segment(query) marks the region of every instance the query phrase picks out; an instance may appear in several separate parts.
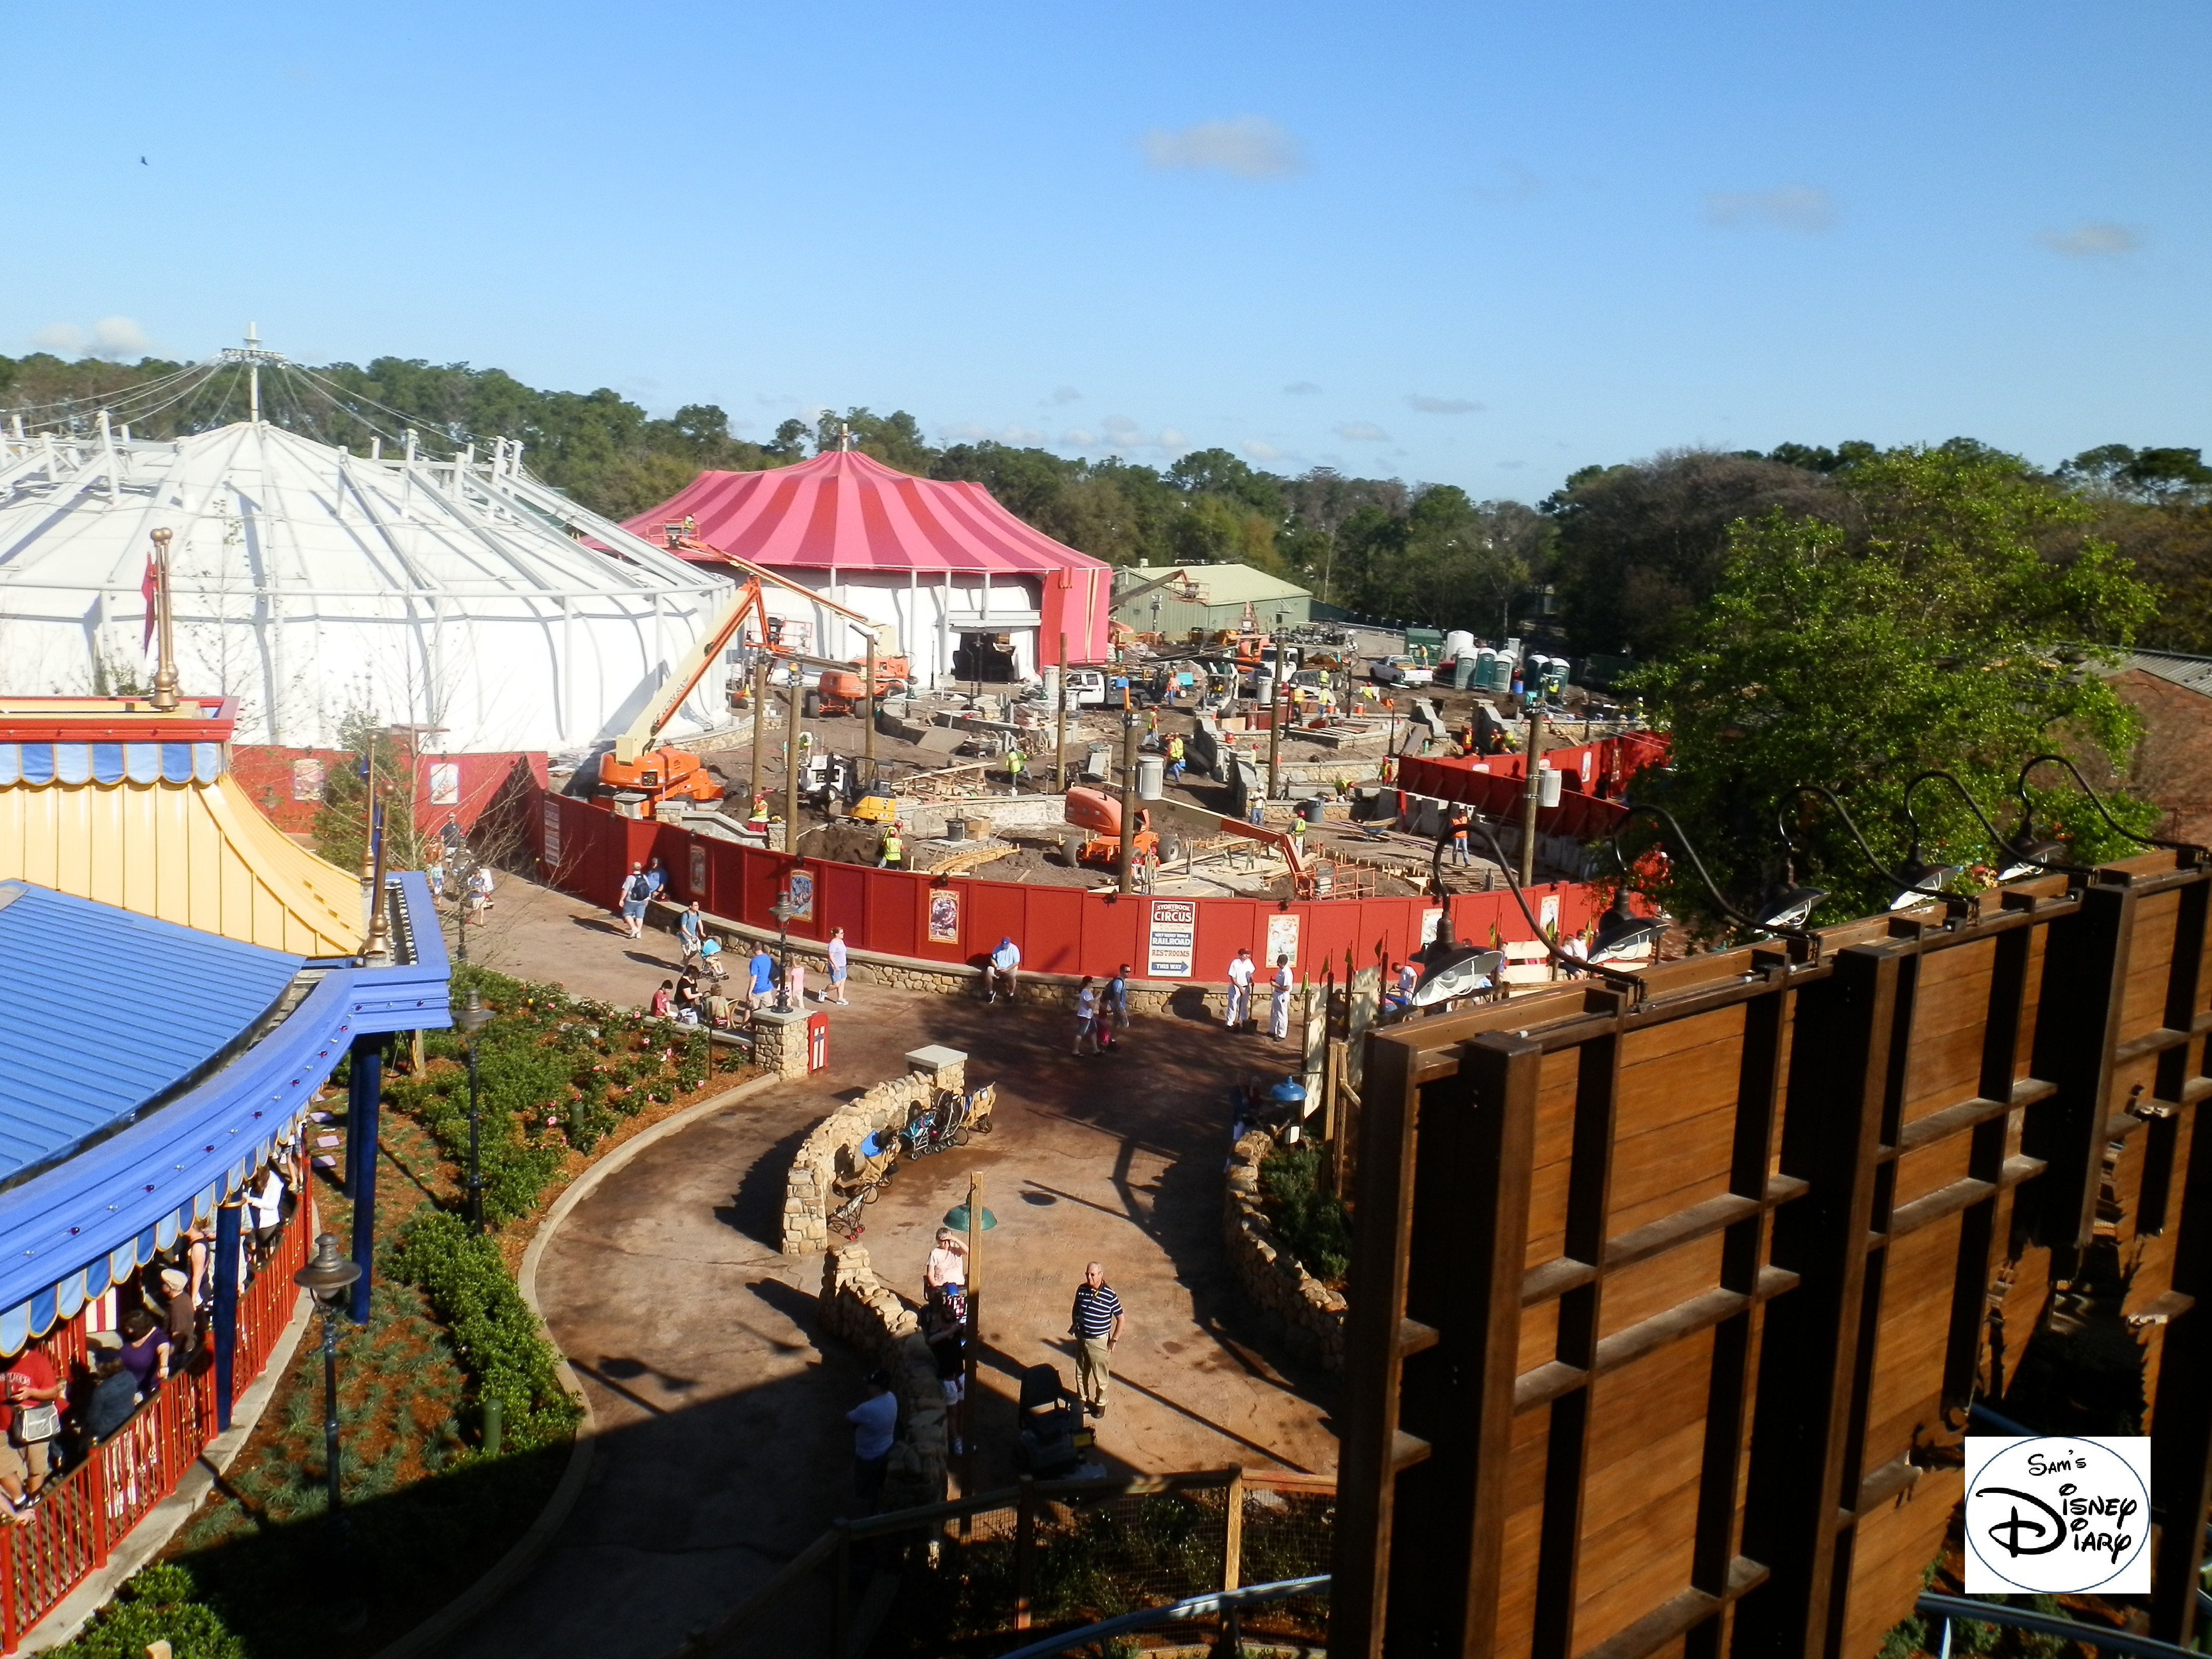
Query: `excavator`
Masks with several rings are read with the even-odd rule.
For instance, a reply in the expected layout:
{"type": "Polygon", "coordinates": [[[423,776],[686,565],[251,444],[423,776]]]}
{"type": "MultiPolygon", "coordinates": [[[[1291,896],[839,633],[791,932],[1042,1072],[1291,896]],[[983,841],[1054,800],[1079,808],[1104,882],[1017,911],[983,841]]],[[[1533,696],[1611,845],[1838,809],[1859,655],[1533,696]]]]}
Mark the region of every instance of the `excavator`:
{"type": "MultiPolygon", "coordinates": [[[[651,808],[678,798],[708,805],[723,798],[724,790],[696,753],[656,741],[676,712],[750,616],[757,619],[762,647],[797,664],[817,663],[836,673],[856,665],[781,651],[782,621],[766,613],[764,584],[773,583],[840,615],[875,638],[880,649],[892,636],[892,625],[872,621],[794,581],[697,540],[688,522],[665,527],[670,550],[703,552],[744,573],[726,609],[678,661],[667,681],[600,759],[598,782],[601,793],[637,792],[651,808]]],[[[902,657],[878,655],[878,688],[905,680],[908,666],[902,657]]]]}

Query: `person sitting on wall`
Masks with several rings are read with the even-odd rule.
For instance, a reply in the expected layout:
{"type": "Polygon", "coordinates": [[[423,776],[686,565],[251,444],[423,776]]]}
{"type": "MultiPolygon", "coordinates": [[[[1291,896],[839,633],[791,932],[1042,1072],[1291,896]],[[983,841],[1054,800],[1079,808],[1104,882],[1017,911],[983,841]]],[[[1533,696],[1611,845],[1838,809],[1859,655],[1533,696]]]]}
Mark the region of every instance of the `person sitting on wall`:
{"type": "Polygon", "coordinates": [[[984,974],[988,1003],[995,1003],[1002,992],[1011,1004],[1014,998],[1021,960],[1020,951],[1009,936],[1004,936],[989,957],[984,974]]]}

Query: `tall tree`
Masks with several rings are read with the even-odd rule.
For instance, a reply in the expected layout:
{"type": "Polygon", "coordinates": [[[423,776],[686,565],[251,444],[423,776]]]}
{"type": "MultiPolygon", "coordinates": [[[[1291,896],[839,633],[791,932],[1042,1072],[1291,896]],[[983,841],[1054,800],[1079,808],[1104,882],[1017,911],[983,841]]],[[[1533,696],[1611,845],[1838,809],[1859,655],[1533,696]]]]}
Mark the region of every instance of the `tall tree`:
{"type": "MultiPolygon", "coordinates": [[[[1902,814],[1906,782],[1927,769],[1949,770],[1986,809],[1999,813],[2023,763],[2055,747],[2123,762],[2136,737],[2136,719],[2090,665],[2116,658],[2150,613],[2155,599],[2108,546],[2085,534],[2093,514],[2008,456],[1949,448],[1896,450],[1859,461],[1839,477],[1842,501],[1821,500],[1820,514],[1773,508],[1734,526],[1721,581],[1672,657],[1643,673],[1640,687],[1674,736],[1671,767],[1638,793],[1678,815],[1715,876],[1741,904],[1784,874],[1778,820],[1792,786],[1808,782],[1835,789],[1893,866],[1913,850],[1902,814]],[[2053,542],[2066,542],[2063,560],[2045,556],[2053,542]]],[[[1795,874],[1832,894],[1821,918],[1839,921],[1882,909],[1895,894],[1858,856],[1831,813],[1791,814],[1799,848],[1795,874]]],[[[1974,866],[1999,856],[1956,794],[1937,783],[1914,795],[1928,862],[1974,866]]],[[[2039,830],[2058,824],[2084,859],[2124,849],[2061,777],[2037,779],[2039,830]]],[[[1702,893],[1678,862],[1668,884],[1671,908],[1711,920],[1702,893]]],[[[2113,810],[2141,830],[2156,813],[2123,798],[2113,810]]]]}
{"type": "Polygon", "coordinates": [[[1564,619],[1577,649],[1649,659],[1682,647],[1698,609],[1715,590],[1728,557],[1732,525],[1778,508],[1796,516],[1834,512],[1834,485],[1820,473],[1764,459],[1692,450],[1664,453],[1649,461],[1577,472],[1543,505],[1558,525],[1564,619]]]}

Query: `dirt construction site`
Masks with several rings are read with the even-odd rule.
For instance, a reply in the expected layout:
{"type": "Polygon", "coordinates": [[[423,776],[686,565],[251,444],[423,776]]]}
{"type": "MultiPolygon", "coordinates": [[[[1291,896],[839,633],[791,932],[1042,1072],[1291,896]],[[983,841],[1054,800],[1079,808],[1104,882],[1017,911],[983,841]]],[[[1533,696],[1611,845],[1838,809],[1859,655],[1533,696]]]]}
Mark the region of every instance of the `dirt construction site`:
{"type": "MultiPolygon", "coordinates": [[[[793,708],[781,696],[736,714],[732,726],[688,744],[726,793],[719,803],[665,804],[658,811],[708,835],[847,863],[878,865],[896,824],[901,865],[920,872],[1085,889],[1115,887],[1125,723],[1120,707],[1066,710],[1064,783],[1103,803],[1104,822],[1073,828],[1054,757],[1058,708],[1009,687],[895,696],[878,704],[872,737],[861,714],[798,714],[799,798],[794,831],[787,820],[793,708]]],[[[1139,884],[1160,895],[1265,897],[1403,896],[1426,890],[1433,843],[1395,827],[1393,794],[1383,784],[1395,757],[1459,753],[1462,743],[1522,744],[1517,700],[1442,687],[1342,690],[1328,705],[1312,695],[1287,719],[1278,746],[1249,703],[1174,696],[1134,710],[1139,884]],[[1168,763],[1179,738],[1187,760],[1179,778],[1168,763]]],[[[1572,706],[1546,726],[1545,750],[1583,742],[1593,727],[1572,706]]],[[[1504,872],[1483,860],[1462,878],[1479,886],[1504,885],[1504,872]]]]}

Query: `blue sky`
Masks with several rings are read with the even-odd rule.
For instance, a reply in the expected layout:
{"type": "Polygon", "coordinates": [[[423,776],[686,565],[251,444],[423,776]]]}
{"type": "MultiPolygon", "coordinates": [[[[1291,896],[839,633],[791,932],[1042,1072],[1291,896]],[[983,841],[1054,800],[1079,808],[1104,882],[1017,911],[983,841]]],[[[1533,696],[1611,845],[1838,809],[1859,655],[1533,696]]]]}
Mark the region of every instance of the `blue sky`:
{"type": "Polygon", "coordinates": [[[2049,462],[2104,441],[2209,447],[2212,12],[2197,3],[1698,4],[715,6],[690,3],[422,6],[45,6],[10,12],[9,101],[18,161],[0,246],[0,352],[76,343],[193,357],[232,342],[251,318],[270,345],[311,361],[389,354],[504,368],[539,386],[613,386],[655,410],[715,401],[754,436],[819,405],[911,409],[937,440],[985,435],[1162,464],[1181,448],[1222,445],[1280,471],[1322,464],[1534,500],[1572,468],[1690,444],[1937,441],[1963,432],[2049,462]]]}

